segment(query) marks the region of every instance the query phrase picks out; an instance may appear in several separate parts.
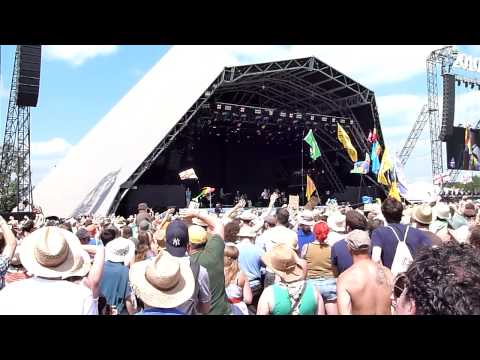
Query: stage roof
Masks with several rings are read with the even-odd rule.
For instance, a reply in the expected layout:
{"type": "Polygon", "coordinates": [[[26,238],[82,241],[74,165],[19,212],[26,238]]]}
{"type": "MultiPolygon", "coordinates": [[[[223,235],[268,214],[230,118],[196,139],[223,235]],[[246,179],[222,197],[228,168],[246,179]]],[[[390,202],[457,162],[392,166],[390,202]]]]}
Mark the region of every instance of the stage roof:
{"type": "Polygon", "coordinates": [[[67,155],[43,180],[34,190],[34,202],[43,208],[45,214],[65,217],[89,213],[103,216],[115,210],[122,198],[138,179],[206,104],[218,102],[238,104],[247,103],[252,106],[327,115],[353,119],[358,126],[351,127],[358,136],[354,137],[354,143],[360,155],[367,147],[364,137],[373,126],[381,133],[374,93],[338,71],[313,57],[249,65],[242,65],[225,46],[173,46],[162,58],[67,155]]]}

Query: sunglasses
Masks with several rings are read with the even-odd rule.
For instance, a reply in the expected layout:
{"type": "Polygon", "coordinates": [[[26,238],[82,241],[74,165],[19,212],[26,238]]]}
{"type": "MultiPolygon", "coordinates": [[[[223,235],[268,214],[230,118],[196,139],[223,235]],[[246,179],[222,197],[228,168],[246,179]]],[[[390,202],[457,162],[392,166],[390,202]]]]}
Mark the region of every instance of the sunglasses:
{"type": "Polygon", "coordinates": [[[401,273],[396,277],[394,281],[393,292],[393,296],[396,301],[404,292],[408,286],[408,278],[405,273],[401,273]]]}

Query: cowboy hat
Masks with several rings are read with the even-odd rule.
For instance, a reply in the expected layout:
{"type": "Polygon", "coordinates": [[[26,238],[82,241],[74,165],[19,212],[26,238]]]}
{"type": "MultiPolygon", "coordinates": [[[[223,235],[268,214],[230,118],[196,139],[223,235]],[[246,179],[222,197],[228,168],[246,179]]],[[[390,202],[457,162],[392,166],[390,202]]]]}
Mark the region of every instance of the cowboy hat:
{"type": "Polygon", "coordinates": [[[448,220],[450,217],[450,209],[448,205],[443,203],[438,203],[433,209],[437,219],[448,220]]]}
{"type": "Polygon", "coordinates": [[[129,278],[136,295],[146,304],[149,306],[161,308],[175,308],[189,300],[194,293],[195,283],[192,271],[189,264],[179,261],[166,251],[161,251],[155,258],[139,262],[133,264],[129,272],[129,278]]]}
{"type": "Polygon", "coordinates": [[[338,212],[337,212],[330,215],[327,220],[327,224],[332,231],[339,232],[345,232],[346,222],[346,216],[338,212]]]}
{"type": "Polygon", "coordinates": [[[124,263],[126,256],[133,257],[135,252],[135,245],[132,240],[123,238],[117,238],[107,243],[105,247],[105,258],[107,261],[124,263]]]}
{"type": "Polygon", "coordinates": [[[251,221],[255,219],[257,217],[250,211],[249,210],[242,212],[242,213],[239,217],[240,220],[245,221],[251,221]]]}
{"type": "Polygon", "coordinates": [[[430,225],[432,223],[433,219],[432,208],[428,205],[419,205],[415,207],[411,216],[416,222],[426,225],[430,225]]]}
{"type": "Polygon", "coordinates": [[[240,230],[237,235],[238,238],[255,238],[256,236],[256,232],[249,226],[244,225],[244,226],[241,227],[240,230]]]}
{"type": "Polygon", "coordinates": [[[313,226],[315,223],[313,217],[313,212],[309,210],[305,210],[300,213],[298,223],[304,225],[309,226],[313,226]]]}
{"type": "Polygon", "coordinates": [[[304,269],[300,260],[296,252],[287,245],[283,244],[276,246],[271,250],[262,256],[262,260],[266,266],[270,268],[275,273],[280,276],[283,281],[288,283],[300,280],[304,277],[304,269]]]}
{"type": "Polygon", "coordinates": [[[82,249],[79,239],[72,233],[66,230],[56,227],[47,226],[30,233],[22,242],[20,253],[20,261],[27,271],[39,277],[54,279],[63,279],[76,276],[85,276],[90,270],[91,265],[88,253],[82,249]]]}

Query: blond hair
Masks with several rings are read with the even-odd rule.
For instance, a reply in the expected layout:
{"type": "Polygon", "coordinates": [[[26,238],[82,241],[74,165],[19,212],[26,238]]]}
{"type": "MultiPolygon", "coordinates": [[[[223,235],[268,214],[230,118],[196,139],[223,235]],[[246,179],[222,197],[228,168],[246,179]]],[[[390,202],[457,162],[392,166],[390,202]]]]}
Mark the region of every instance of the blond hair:
{"type": "Polygon", "coordinates": [[[224,266],[225,286],[228,286],[235,278],[240,270],[239,268],[238,261],[239,252],[237,247],[229,245],[226,245],[224,251],[224,266]]]}

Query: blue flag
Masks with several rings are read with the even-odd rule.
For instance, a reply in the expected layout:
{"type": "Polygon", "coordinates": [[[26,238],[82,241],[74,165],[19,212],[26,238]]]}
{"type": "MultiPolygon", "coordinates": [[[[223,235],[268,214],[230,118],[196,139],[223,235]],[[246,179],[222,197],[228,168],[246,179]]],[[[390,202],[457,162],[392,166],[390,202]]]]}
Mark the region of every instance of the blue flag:
{"type": "Polygon", "coordinates": [[[371,163],[372,171],[374,174],[378,174],[380,167],[380,161],[379,156],[381,152],[381,147],[377,140],[372,146],[370,158],[371,158],[371,163]]]}

